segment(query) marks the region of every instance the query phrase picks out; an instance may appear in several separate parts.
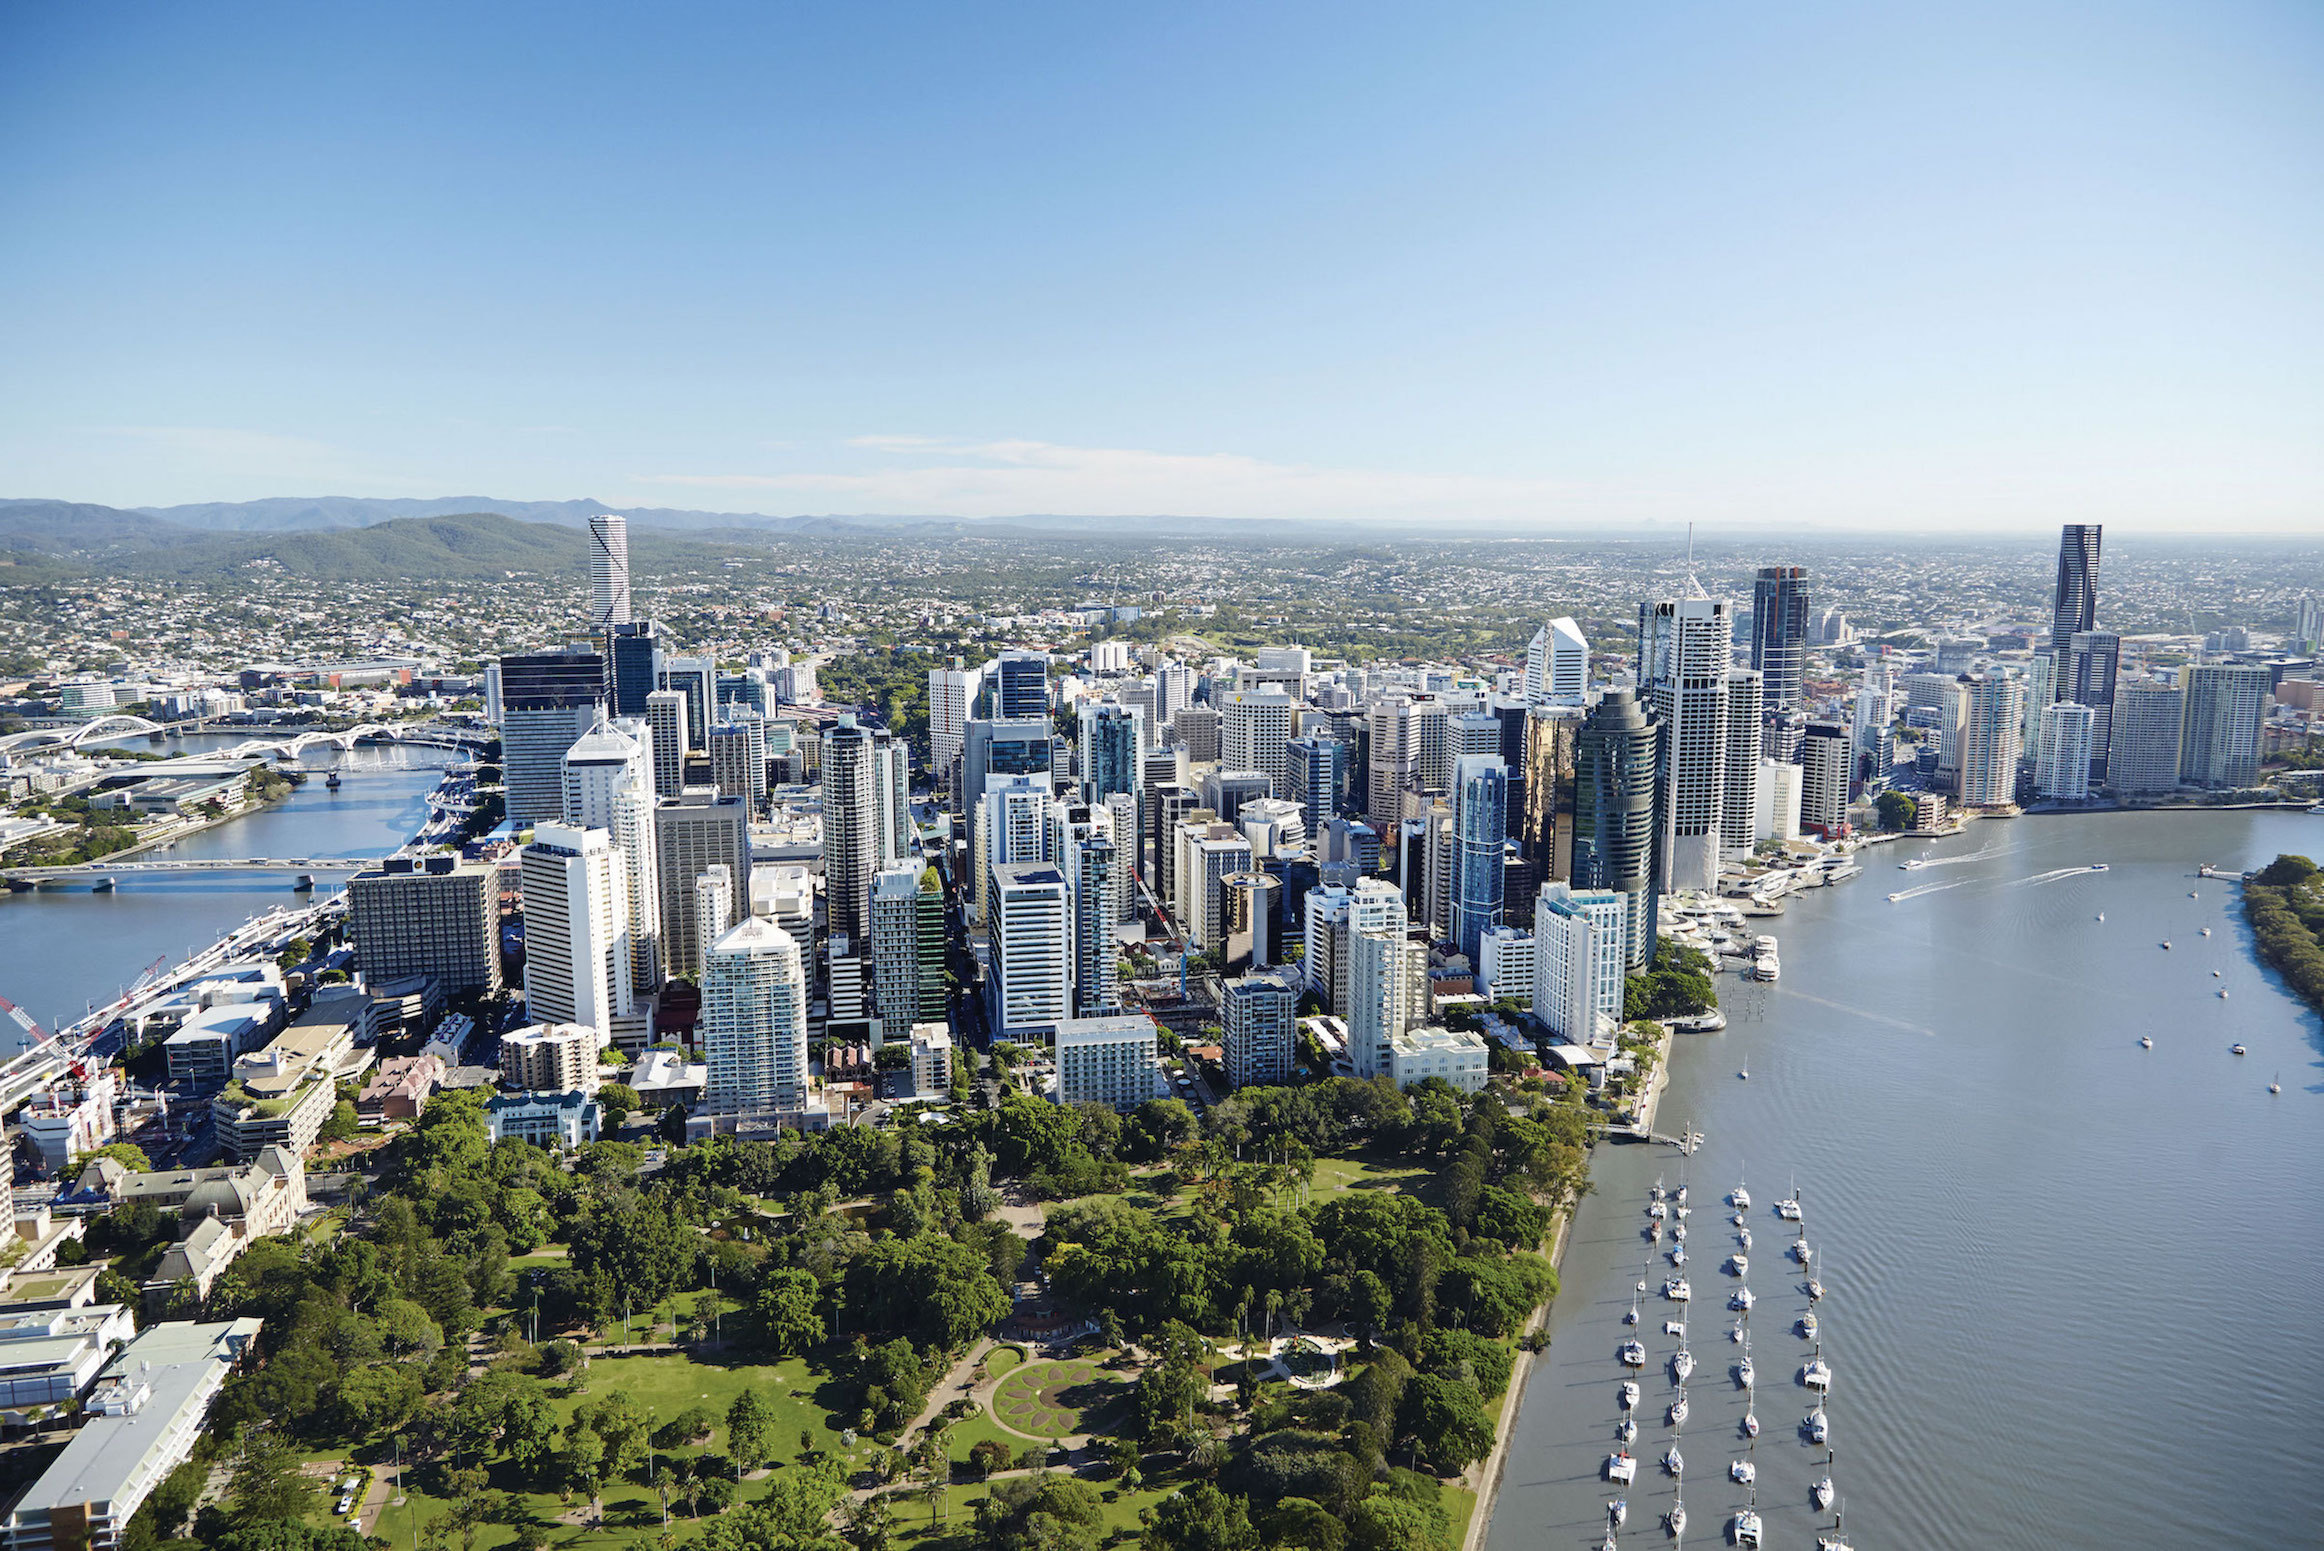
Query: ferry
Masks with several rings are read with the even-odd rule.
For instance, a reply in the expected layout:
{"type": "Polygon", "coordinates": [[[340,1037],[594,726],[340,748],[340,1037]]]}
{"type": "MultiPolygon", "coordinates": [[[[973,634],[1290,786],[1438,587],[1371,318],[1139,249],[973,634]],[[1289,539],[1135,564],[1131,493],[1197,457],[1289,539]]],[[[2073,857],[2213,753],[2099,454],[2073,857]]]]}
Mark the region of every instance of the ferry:
{"type": "Polygon", "coordinates": [[[1763,982],[1774,982],[1780,979],[1780,962],[1772,952],[1761,957],[1755,961],[1752,972],[1754,979],[1763,982]]]}

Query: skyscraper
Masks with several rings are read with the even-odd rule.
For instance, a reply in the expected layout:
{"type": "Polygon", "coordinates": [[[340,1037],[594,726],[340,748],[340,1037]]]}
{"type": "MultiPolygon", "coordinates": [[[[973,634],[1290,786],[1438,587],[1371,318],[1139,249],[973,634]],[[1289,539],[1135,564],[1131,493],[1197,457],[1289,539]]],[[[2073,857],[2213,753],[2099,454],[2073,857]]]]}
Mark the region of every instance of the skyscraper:
{"type": "Polygon", "coordinates": [[[871,950],[875,999],[885,1030],[900,1035],[916,1023],[942,1020],[946,1014],[944,905],[933,875],[916,862],[902,862],[883,869],[873,880],[871,902],[871,950]]]}
{"type": "Polygon", "coordinates": [[[2092,708],[2074,701],[2060,701],[2043,708],[2044,728],[2041,753],[2036,765],[2036,790],[2042,798],[2076,802],[2087,797],[2091,789],[2095,714],[2092,708]]]}
{"type": "MultiPolygon", "coordinates": [[[[1806,650],[1812,622],[1806,569],[1795,566],[1769,566],[1758,569],[1754,589],[1750,667],[1759,674],[1764,719],[1772,720],[1779,711],[1803,709],[1803,684],[1806,650]]],[[[1787,759],[1793,751],[1789,747],[1769,750],[1769,757],[1787,759]]]]}
{"type": "Polygon", "coordinates": [[[624,717],[644,716],[648,697],[660,687],[662,645],[657,622],[645,620],[614,624],[609,633],[613,712],[624,717]]]}
{"type": "Polygon", "coordinates": [[[1454,771],[1450,900],[1451,939],[1475,967],[1483,934],[1501,925],[1505,874],[1507,771],[1497,754],[1463,754],[1454,771]]]}
{"type": "Polygon", "coordinates": [[[2261,732],[2272,674],[2266,665],[2185,665],[2179,670],[2183,697],[2179,781],[2215,790],[2234,790],[2257,785],[2261,732]]]}
{"type": "Polygon", "coordinates": [[[1100,805],[1107,796],[1117,793],[1136,794],[1142,787],[1142,715],[1137,709],[1119,704],[1084,702],[1078,709],[1079,758],[1083,801],[1100,805]]]}
{"type": "Polygon", "coordinates": [[[626,519],[619,514],[603,513],[589,518],[593,628],[601,635],[609,634],[614,627],[632,622],[632,604],[626,519]]]}
{"type": "Polygon", "coordinates": [[[1049,711],[1047,654],[1036,652],[1004,652],[994,662],[994,716],[998,719],[1046,719],[1049,711]]]}
{"type": "Polygon", "coordinates": [[[570,826],[606,830],[620,856],[631,943],[631,987],[636,992],[651,991],[663,981],[659,863],[654,814],[656,803],[650,728],[633,718],[609,722],[601,720],[565,754],[563,769],[562,819],[570,826]]]}
{"type": "Polygon", "coordinates": [[[930,766],[940,791],[951,782],[953,765],[963,753],[967,721],[972,713],[979,674],[963,667],[961,659],[955,657],[949,666],[929,669],[928,691],[928,720],[930,747],[930,766]]]}
{"type": "Polygon", "coordinates": [[[684,765],[689,736],[687,696],[680,689],[657,689],[647,695],[643,715],[651,734],[654,790],[658,797],[676,797],[684,785],[684,765]]]}
{"type": "Polygon", "coordinates": [[[1659,813],[1662,730],[1648,715],[1630,689],[1609,689],[1586,717],[1575,740],[1574,810],[1571,882],[1576,889],[1607,889],[1625,895],[1626,967],[1639,970],[1651,961],[1657,938],[1658,889],[1655,851],[1662,825],[1659,813]]]}
{"type": "Polygon", "coordinates": [[[2144,681],[2119,685],[2109,738],[2107,785],[2124,796],[2150,796],[2172,792],[2178,785],[2184,697],[2178,686],[2144,681]]]}
{"type": "Polygon", "coordinates": [[[2096,598],[2100,561],[2102,524],[2066,524],[2061,531],[2050,645],[2052,656],[2063,658],[2075,633],[2096,629],[2096,598]]]}
{"type": "Polygon", "coordinates": [[[1557,1038],[1568,1043],[1612,1045],[1623,1011],[1629,896],[1610,890],[1575,890],[1563,882],[1542,884],[1534,908],[1534,978],[1531,994],[1534,1012],[1557,1038]]]}
{"type": "Polygon", "coordinates": [[[538,823],[520,858],[525,904],[525,992],[528,1018],[533,1022],[579,1024],[595,1029],[601,1043],[611,1041],[615,1019],[629,1016],[632,1005],[626,887],[607,831],[578,828],[551,820],[538,823]]]}
{"type": "Polygon", "coordinates": [[[1578,706],[1551,706],[1530,707],[1524,723],[1521,811],[1515,829],[1519,852],[1539,881],[1565,881],[1571,877],[1575,818],[1575,758],[1577,741],[1586,713],[1578,706]]]}
{"type": "Polygon", "coordinates": [[[1356,931],[1349,938],[1349,1004],[1344,1014],[1348,1026],[1350,1057],[1358,1079],[1387,1073],[1389,1042],[1423,1021],[1426,990],[1426,950],[1422,944],[1408,940],[1400,931],[1356,931]]]}
{"type": "MultiPolygon", "coordinates": [[[[698,922],[730,922],[750,912],[737,912],[731,871],[725,863],[712,863],[696,877],[694,885],[694,919],[698,922]]],[[[705,961],[692,967],[691,976],[699,986],[713,939],[706,931],[697,935],[705,961]]]]}
{"type": "Polygon", "coordinates": [[[1589,644],[1573,618],[1560,616],[1539,629],[1529,644],[1523,687],[1525,702],[1534,705],[1550,704],[1581,707],[1587,698],[1589,644]]]}
{"type": "Polygon", "coordinates": [[[1047,716],[1031,718],[1003,719],[971,719],[966,726],[960,785],[964,813],[973,815],[982,801],[987,780],[997,776],[1016,775],[1034,776],[1046,787],[1053,779],[1054,744],[1047,716]]]}
{"type": "Polygon", "coordinates": [[[868,940],[870,880],[880,866],[879,811],[876,803],[873,742],[870,730],[859,725],[853,713],[842,713],[826,740],[821,779],[824,836],[823,857],[829,930],[859,942],[868,940]]]}
{"type": "MultiPolygon", "coordinates": [[[[1765,711],[1760,674],[1753,669],[1730,669],[1728,676],[1727,727],[1725,741],[1719,828],[1721,860],[1747,861],[1753,852],[1763,740],[1778,733],[1775,723],[1792,722],[1805,726],[1797,711],[1787,706],[1770,715],[1765,711]]],[[[1797,750],[1788,748],[1770,756],[1788,761],[1797,750]]]]}
{"type": "Polygon", "coordinates": [[[1327,822],[1338,815],[1347,785],[1351,745],[1322,735],[1308,735],[1292,740],[1286,749],[1287,797],[1301,806],[1307,832],[1313,838],[1321,835],[1327,822]]]}
{"type": "Polygon", "coordinates": [[[2104,785],[2120,652],[2120,636],[2112,631],[2084,630],[2075,632],[2070,639],[2054,700],[2075,702],[2092,710],[2088,752],[2092,763],[2088,776],[2090,786],[2104,785]]]}
{"type": "Polygon", "coordinates": [[[988,1019],[994,1040],[1043,1041],[1050,1026],[1071,1016],[1071,887],[1064,871],[1053,863],[1004,864],[992,869],[992,896],[988,918],[988,1019]]]}
{"type": "Polygon", "coordinates": [[[1299,983],[1290,971],[1258,971],[1228,980],[1223,984],[1220,1005],[1226,1068],[1231,1082],[1237,1087],[1288,1082],[1292,1076],[1299,983]]]}
{"type": "Polygon", "coordinates": [[[657,854],[660,869],[665,972],[691,976],[701,962],[704,942],[714,942],[739,915],[748,914],[751,870],[747,807],[740,799],[720,796],[711,787],[686,787],[677,798],[662,800],[654,812],[657,854]],[[733,900],[741,907],[723,920],[705,920],[700,916],[695,881],[714,863],[728,867],[733,900]]]}
{"type": "Polygon", "coordinates": [[[722,795],[740,797],[756,811],[767,792],[764,720],[743,707],[736,707],[733,718],[717,723],[710,729],[707,744],[714,785],[722,795]]]}
{"type": "Polygon", "coordinates": [[[706,749],[708,729],[715,720],[715,662],[706,657],[665,656],[661,672],[662,687],[680,692],[686,697],[686,748],[697,753],[706,749]]]}
{"type": "Polygon", "coordinates": [[[1977,675],[1961,679],[1957,791],[1962,803],[1975,808],[2008,804],[2013,799],[2020,752],[2020,729],[2024,688],[2017,680],[1977,675]]]}
{"type": "Polygon", "coordinates": [[[563,755],[602,718],[608,695],[606,658],[598,652],[578,645],[559,650],[506,656],[501,659],[503,767],[508,817],[521,825],[556,819],[561,812],[563,755]]]}
{"type": "Polygon", "coordinates": [[[1222,704],[1220,763],[1224,769],[1258,771],[1269,779],[1269,795],[1282,796],[1288,793],[1287,749],[1296,731],[1298,702],[1288,694],[1271,690],[1230,692],[1222,704]]]}
{"type": "Polygon", "coordinates": [[[1837,723],[1813,722],[1806,726],[1798,760],[1800,795],[1799,823],[1827,839],[1841,835],[1847,817],[1854,760],[1853,742],[1849,730],[1837,723]]]}
{"type": "Polygon", "coordinates": [[[807,991],[802,956],[794,939],[781,928],[746,913],[744,920],[719,934],[704,955],[701,1013],[707,1066],[705,1104],[713,1113],[803,1112],[808,1098],[807,991]]]}
{"type": "Polygon", "coordinates": [[[1661,731],[1661,835],[1656,861],[1659,887],[1666,891],[1715,891],[1718,879],[1729,716],[1730,611],[1726,602],[1699,597],[1642,604],[1637,681],[1661,731]]]}
{"type": "Polygon", "coordinates": [[[1398,695],[1374,705],[1369,716],[1368,817],[1374,829],[1383,836],[1393,835],[1405,815],[1406,795],[1446,789],[1442,778],[1431,784],[1431,776],[1447,775],[1447,708],[1441,701],[1398,695]]]}
{"type": "Polygon", "coordinates": [[[422,858],[390,858],[350,878],[347,891],[349,933],[359,969],[375,983],[417,974],[431,976],[451,995],[498,993],[502,984],[496,866],[488,863],[464,863],[450,853],[422,858]]]}
{"type": "Polygon", "coordinates": [[[1111,838],[1097,834],[1077,841],[1072,847],[1073,893],[1074,1015],[1088,1018],[1120,1011],[1115,935],[1117,851],[1111,838]]]}
{"type": "Polygon", "coordinates": [[[986,787],[978,809],[969,815],[973,885],[972,919],[981,924],[988,919],[992,870],[998,865],[1042,862],[1061,863],[1064,837],[1063,810],[1044,779],[1033,776],[995,776],[986,787]]]}

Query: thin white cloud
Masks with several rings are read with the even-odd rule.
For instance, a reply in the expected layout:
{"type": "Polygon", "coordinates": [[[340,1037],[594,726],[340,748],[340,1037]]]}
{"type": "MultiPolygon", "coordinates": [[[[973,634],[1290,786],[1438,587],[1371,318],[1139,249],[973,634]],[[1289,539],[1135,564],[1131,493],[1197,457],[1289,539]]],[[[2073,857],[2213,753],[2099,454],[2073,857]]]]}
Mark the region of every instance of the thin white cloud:
{"type": "Polygon", "coordinates": [[[645,476],[642,483],[714,489],[789,492],[856,509],[992,516],[1038,512],[1128,516],[1150,514],[1274,518],[1443,516],[1479,520],[1542,520],[1554,517],[1570,490],[1550,481],[1286,464],[1235,454],[1188,454],[1139,449],[1081,447],[1029,440],[971,442],[907,436],[869,435],[851,438],[848,445],[908,461],[860,471],[807,470],[773,473],[673,473],[645,476]]]}

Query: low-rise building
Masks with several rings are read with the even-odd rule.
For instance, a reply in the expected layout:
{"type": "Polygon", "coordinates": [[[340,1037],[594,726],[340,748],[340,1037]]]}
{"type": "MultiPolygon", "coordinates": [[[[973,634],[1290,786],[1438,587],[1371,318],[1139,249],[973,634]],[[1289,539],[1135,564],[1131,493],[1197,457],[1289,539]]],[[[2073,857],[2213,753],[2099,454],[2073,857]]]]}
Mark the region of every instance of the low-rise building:
{"type": "Polygon", "coordinates": [[[60,1210],[74,1212],[141,1199],[177,1216],[181,1238],[166,1251],[142,1290],[149,1307],[162,1305],[182,1280],[204,1296],[225,1268],[257,1239],[293,1230],[307,1204],[303,1165],[297,1152],[268,1146],[250,1163],[189,1170],[133,1174],[112,1158],[93,1159],[56,1203],[60,1210]]]}
{"type": "Polygon", "coordinates": [[[1473,1094],[1484,1089],[1489,1069],[1489,1058],[1486,1043],[1478,1033],[1423,1026],[1391,1037],[1388,1043],[1388,1074],[1393,1085],[1401,1089],[1430,1077],[1441,1078],[1459,1091],[1473,1094]]]}
{"type": "Polygon", "coordinates": [[[119,1079],[113,1068],[102,1068],[81,1078],[64,1080],[26,1106],[19,1114],[19,1124],[50,1172],[61,1175],[74,1158],[91,1152],[113,1140],[116,1133],[114,1113],[119,1079]]]}
{"type": "Polygon", "coordinates": [[[320,1003],[262,1050],[236,1059],[231,1080],[212,1101],[213,1122],[222,1155],[237,1161],[253,1160],[268,1147],[281,1147],[300,1157],[313,1142],[337,1103],[336,1077],[366,1019],[369,1002],[360,993],[320,1003]]]}
{"type": "Polygon", "coordinates": [[[262,1042],[273,1023],[270,1009],[262,1004],[229,1003],[190,1010],[179,1027],[164,1040],[166,1068],[170,1082],[199,1086],[224,1083],[231,1078],[235,1061],[262,1042]]]}
{"type": "Polygon", "coordinates": [[[486,1102],[486,1116],[491,1140],[516,1139],[547,1147],[576,1148],[599,1139],[600,1112],[593,1096],[575,1090],[556,1091],[500,1092],[486,1102]]]}
{"type": "Polygon", "coordinates": [[[0,1409],[21,1414],[31,1408],[57,1405],[80,1396],[111,1359],[114,1342],[126,1342],[135,1332],[135,1317],[127,1305],[106,1305],[0,1311],[0,1409]]]}
{"type": "Polygon", "coordinates": [[[689,1062],[683,1052],[671,1050],[651,1050],[642,1055],[624,1080],[649,1107],[679,1102],[691,1110],[702,1102],[707,1082],[708,1066],[706,1062],[689,1062]]]}
{"type": "Polygon", "coordinates": [[[190,1456],[213,1398],[261,1329],[261,1320],[247,1318],[212,1324],[173,1322],[156,1325],[136,1337],[102,1373],[84,1403],[89,1418],[37,1481],[17,1500],[0,1532],[8,1551],[107,1551],[119,1545],[131,1517],[162,1479],[190,1456]]]}
{"type": "Polygon", "coordinates": [[[424,1111],[426,1102],[443,1080],[447,1069],[441,1057],[425,1053],[415,1056],[390,1057],[382,1061],[357,1099],[358,1115],[374,1124],[391,1120],[416,1120],[424,1111]]]}

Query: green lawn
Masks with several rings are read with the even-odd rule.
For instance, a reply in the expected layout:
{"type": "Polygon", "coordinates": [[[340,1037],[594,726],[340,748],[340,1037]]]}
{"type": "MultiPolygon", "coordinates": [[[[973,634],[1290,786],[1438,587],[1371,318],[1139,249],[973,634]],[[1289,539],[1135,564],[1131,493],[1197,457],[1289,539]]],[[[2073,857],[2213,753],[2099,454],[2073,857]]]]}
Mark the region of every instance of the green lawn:
{"type": "Polygon", "coordinates": [[[1425,1167],[1400,1164],[1384,1164],[1360,1157],[1320,1157],[1315,1160],[1312,1190],[1313,1197],[1320,1201],[1337,1192],[1353,1189],[1419,1191],[1434,1180],[1433,1172],[1425,1167]]]}
{"type": "Polygon", "coordinates": [[[1021,1347],[1013,1346],[997,1346],[986,1353],[983,1363],[986,1374],[992,1377],[998,1377],[1021,1365],[1026,1359],[1026,1353],[1021,1347]]]}
{"type": "Polygon", "coordinates": [[[1112,1406],[1127,1390],[1120,1380],[1093,1360],[1078,1359],[1036,1364],[1013,1373],[997,1388],[992,1408],[1005,1427],[1032,1438],[1055,1438],[1088,1431],[1091,1421],[1112,1406]]]}

